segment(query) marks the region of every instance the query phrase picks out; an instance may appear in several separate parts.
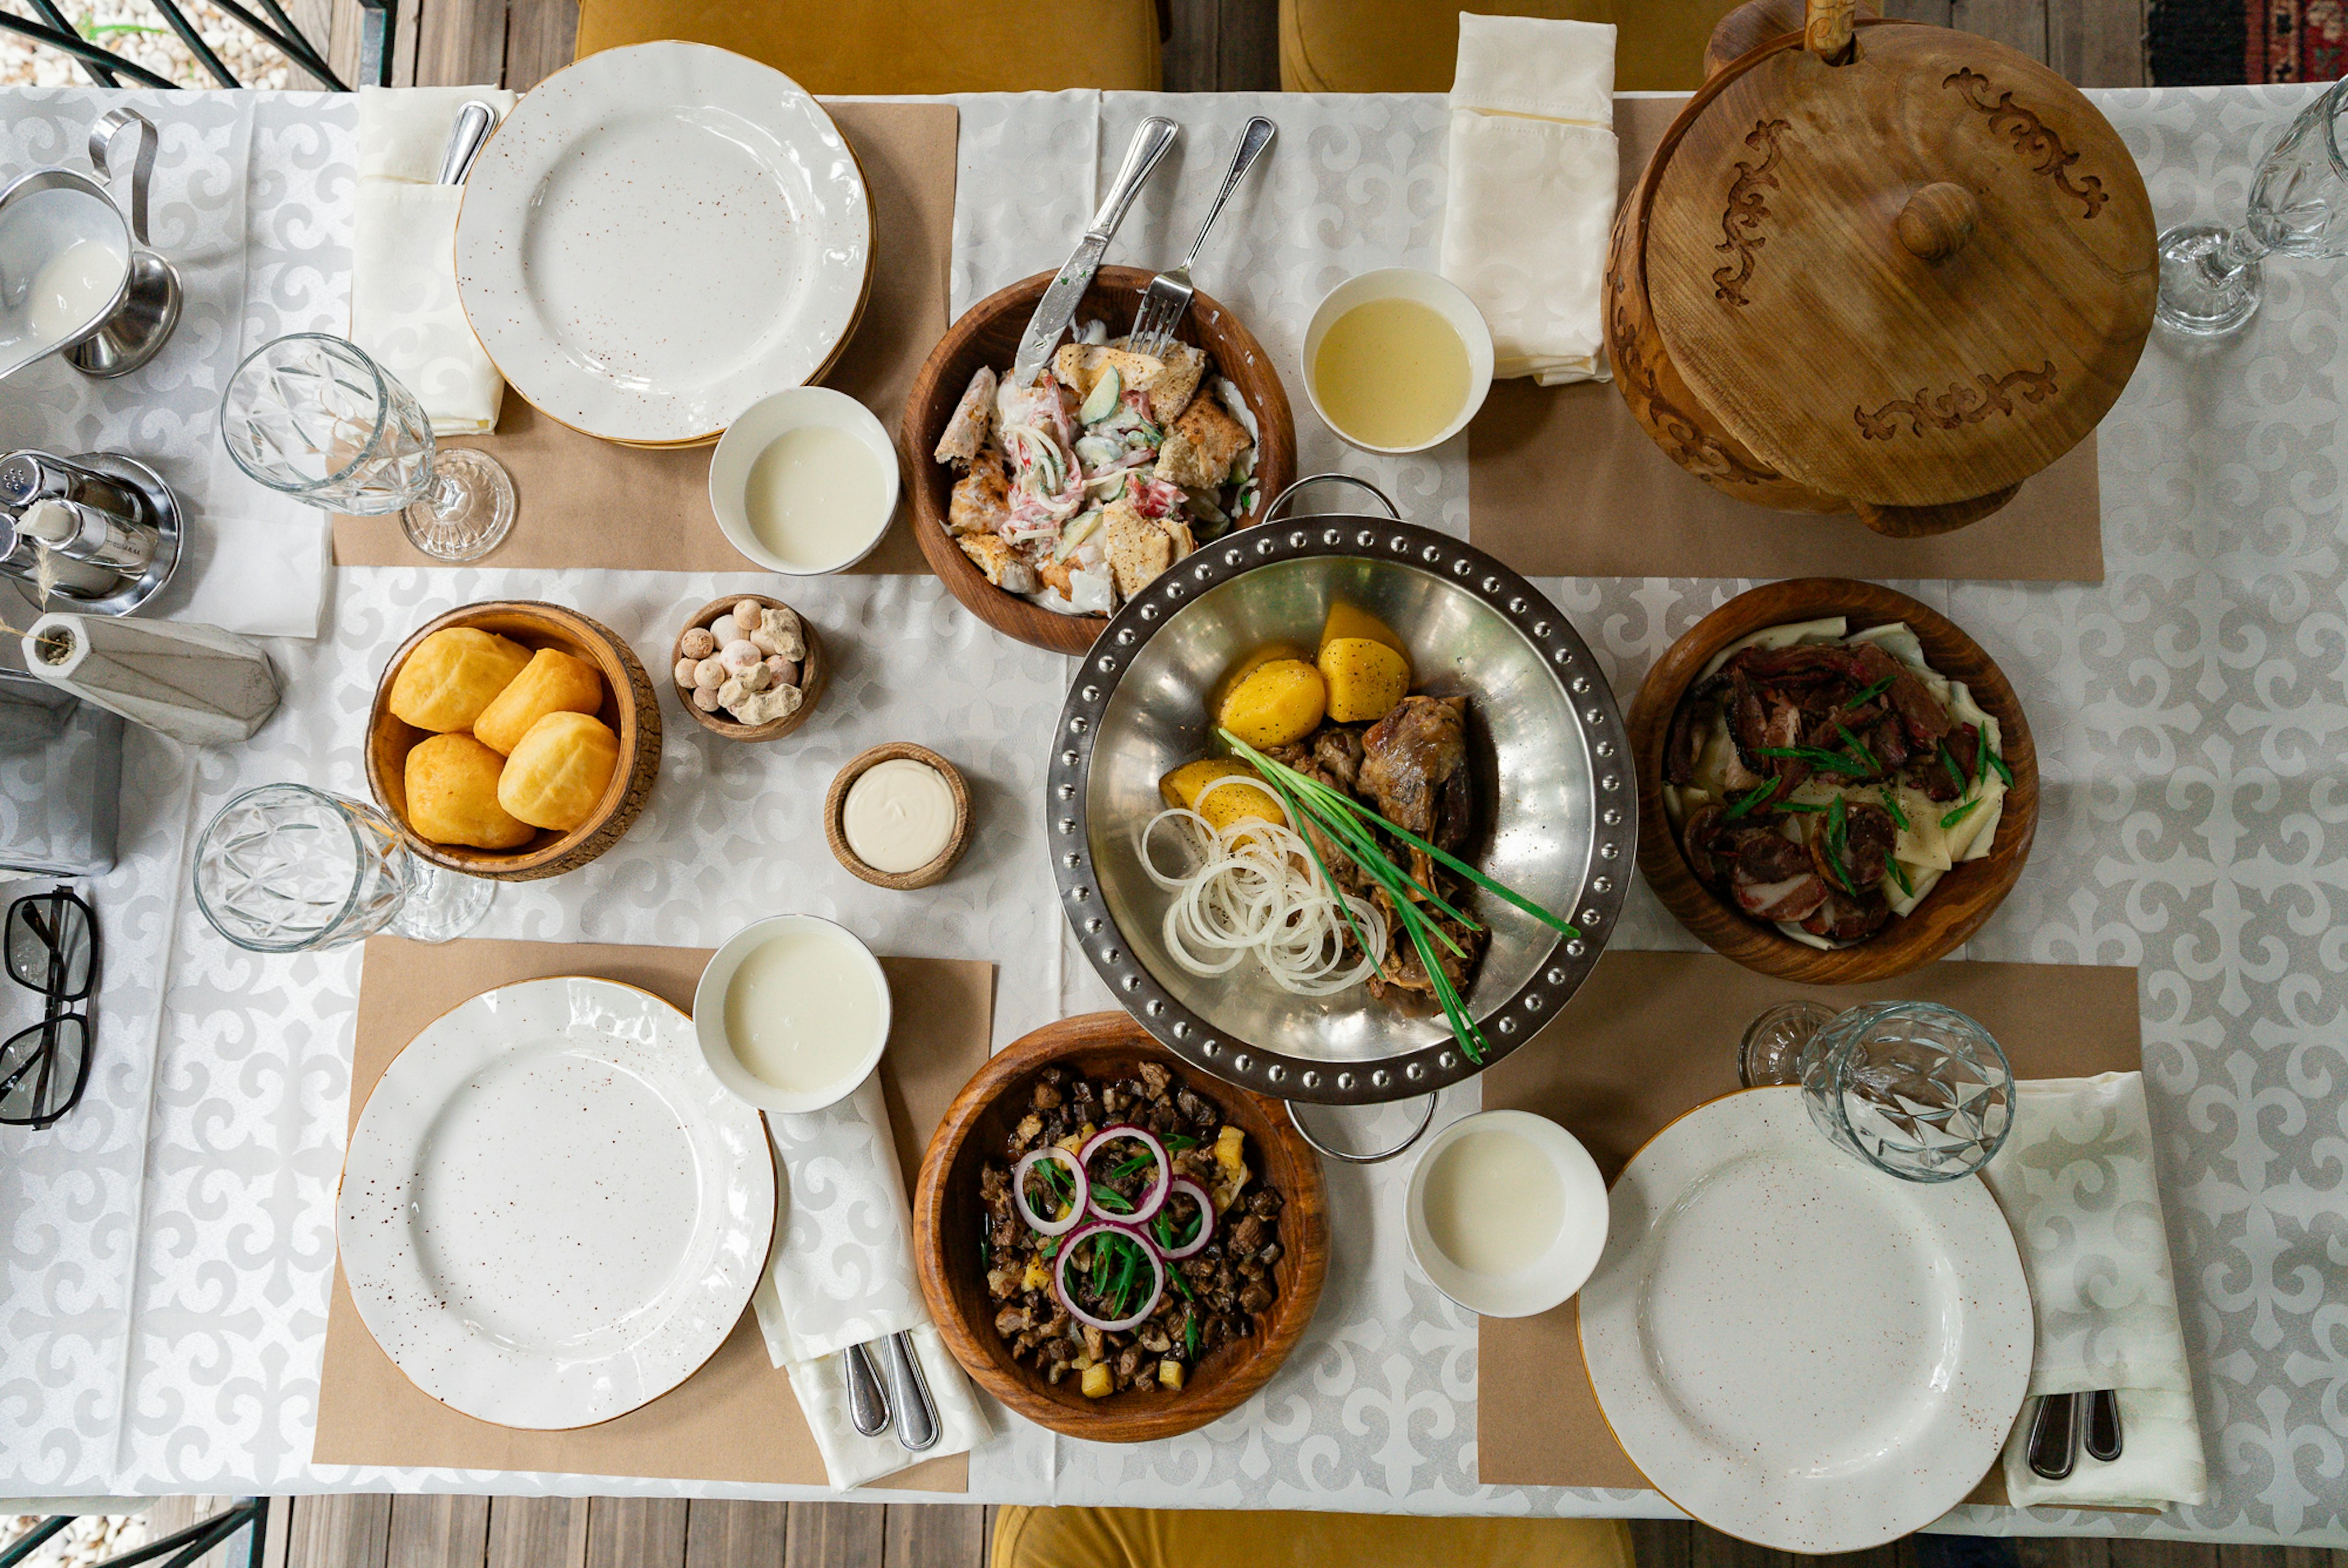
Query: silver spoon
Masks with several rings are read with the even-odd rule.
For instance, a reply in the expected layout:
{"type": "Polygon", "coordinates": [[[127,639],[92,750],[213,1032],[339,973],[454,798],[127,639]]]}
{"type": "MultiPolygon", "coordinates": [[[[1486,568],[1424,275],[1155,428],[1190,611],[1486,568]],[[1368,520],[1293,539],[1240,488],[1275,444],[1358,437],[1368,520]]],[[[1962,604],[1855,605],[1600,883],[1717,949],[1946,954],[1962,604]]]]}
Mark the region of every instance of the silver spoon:
{"type": "Polygon", "coordinates": [[[896,1433],[901,1445],[909,1451],[922,1452],[937,1443],[940,1430],[932,1398],[908,1332],[899,1332],[889,1338],[883,1350],[890,1388],[890,1403],[895,1414],[896,1433]]]}
{"type": "Polygon", "coordinates": [[[890,1407],[866,1345],[851,1345],[844,1354],[850,1411],[854,1429],[864,1437],[876,1437],[889,1427],[891,1419],[890,1407]]]}

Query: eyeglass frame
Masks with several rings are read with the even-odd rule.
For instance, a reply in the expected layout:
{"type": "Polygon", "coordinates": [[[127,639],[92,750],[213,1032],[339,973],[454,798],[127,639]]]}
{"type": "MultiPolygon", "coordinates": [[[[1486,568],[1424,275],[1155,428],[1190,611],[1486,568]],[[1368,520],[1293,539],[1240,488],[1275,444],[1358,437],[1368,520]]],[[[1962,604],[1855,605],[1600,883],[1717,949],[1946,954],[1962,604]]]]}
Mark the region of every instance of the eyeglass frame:
{"type": "MultiPolygon", "coordinates": [[[[87,900],[61,884],[44,893],[24,895],[10,904],[5,917],[0,917],[0,933],[16,919],[18,910],[37,903],[71,903],[81,910],[89,929],[89,964],[81,989],[67,995],[58,976],[46,986],[35,985],[16,975],[13,968],[0,963],[10,980],[44,999],[44,1019],[0,1040],[0,1056],[19,1040],[38,1031],[44,1037],[26,1063],[0,1082],[0,1098],[4,1098],[26,1072],[38,1065],[45,1073],[57,1056],[57,1028],[68,1020],[78,1021],[83,1036],[81,1061],[72,1089],[61,1107],[47,1115],[19,1119],[0,1116],[0,1124],[42,1130],[56,1124],[77,1107],[87,1088],[95,1042],[88,1003],[97,988],[100,967],[101,934],[96,912],[87,900]]],[[[48,935],[53,974],[65,957],[63,946],[48,935]]],[[[33,1102],[37,1105],[41,1101],[37,1084],[33,1102]]]]}

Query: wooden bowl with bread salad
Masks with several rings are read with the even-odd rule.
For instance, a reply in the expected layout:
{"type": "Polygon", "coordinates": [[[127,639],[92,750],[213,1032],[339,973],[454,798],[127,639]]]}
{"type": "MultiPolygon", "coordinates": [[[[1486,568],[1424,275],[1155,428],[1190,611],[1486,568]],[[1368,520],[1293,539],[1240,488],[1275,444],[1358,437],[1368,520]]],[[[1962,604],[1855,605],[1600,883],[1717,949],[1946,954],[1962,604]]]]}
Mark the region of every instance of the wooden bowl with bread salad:
{"type": "Polygon", "coordinates": [[[369,713],[366,764],[370,789],[413,853],[443,869],[495,880],[529,880],[559,875],[589,863],[618,840],[641,815],[658,773],[662,734],[659,703],[645,670],[625,641],[586,615],[545,602],[496,601],[465,607],[429,620],[397,649],[385,667],[369,713]]]}
{"type": "Polygon", "coordinates": [[[1875,584],[1828,578],[1768,583],[1727,601],[1675,642],[1646,675],[1629,718],[1640,798],[1640,866],[1663,903],[1712,948],[1759,972],[1806,984],[1886,980],[1946,955],[1975,932],[2017,880],[2035,834],[2039,784],[2031,730],[2010,684],[1990,656],[1955,624],[1908,596],[1875,584]]]}
{"type": "Polygon", "coordinates": [[[1295,430],[1287,395],[1262,346],[1223,304],[1200,292],[1163,358],[1131,353],[1120,333],[1132,320],[1152,274],[1136,268],[1102,267],[1077,312],[1073,333],[1033,388],[1005,384],[1023,333],[1054,273],[1042,273],[994,293],[965,313],[936,347],[918,375],[898,432],[919,544],[929,564],[957,599],[987,624],[1022,641],[1068,654],[1086,651],[1115,610],[1166,569],[1226,532],[1252,524],[1295,475],[1295,430]]]}
{"type": "Polygon", "coordinates": [[[976,1382],[1014,1410],[1059,1433],[1098,1441],[1146,1441],[1190,1431],[1237,1408],[1272,1376],[1312,1319],[1326,1275],[1329,1236],[1321,1162],[1272,1101],[1189,1068],[1122,1013],[1092,1013],[1045,1025],[992,1057],[958,1094],[932,1135],[921,1167],[914,1204],[916,1264],[925,1300],[945,1345],[976,1382]]]}

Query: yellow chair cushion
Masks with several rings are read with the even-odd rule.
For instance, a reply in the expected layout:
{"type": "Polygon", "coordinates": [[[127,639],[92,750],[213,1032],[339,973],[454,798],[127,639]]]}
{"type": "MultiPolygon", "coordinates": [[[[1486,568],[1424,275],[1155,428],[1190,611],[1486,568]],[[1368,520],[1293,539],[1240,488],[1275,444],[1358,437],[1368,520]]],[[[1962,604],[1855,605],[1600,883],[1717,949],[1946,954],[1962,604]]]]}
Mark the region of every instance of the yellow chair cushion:
{"type": "Polygon", "coordinates": [[[1457,60],[1457,15],[1463,11],[1613,24],[1618,26],[1616,72],[1617,90],[1693,90],[1702,82],[1702,53],[1713,26],[1738,0],[1482,0],[1464,6],[1456,0],[1280,0],[1280,48],[1282,86],[1286,90],[1321,92],[1445,92],[1450,90],[1457,60]]]}
{"type": "Polygon", "coordinates": [[[582,0],[574,57],[617,46],[668,38],[716,45],[774,66],[812,92],[823,94],[927,94],[1090,87],[1157,91],[1163,80],[1157,0],[582,0]]]}
{"type": "Polygon", "coordinates": [[[1033,1508],[1007,1506],[997,1512],[990,1568],[1325,1568],[1347,1564],[1371,1568],[1635,1568],[1630,1532],[1622,1521],[1434,1518],[1308,1512],[1171,1511],[1114,1508],[1033,1508]]]}

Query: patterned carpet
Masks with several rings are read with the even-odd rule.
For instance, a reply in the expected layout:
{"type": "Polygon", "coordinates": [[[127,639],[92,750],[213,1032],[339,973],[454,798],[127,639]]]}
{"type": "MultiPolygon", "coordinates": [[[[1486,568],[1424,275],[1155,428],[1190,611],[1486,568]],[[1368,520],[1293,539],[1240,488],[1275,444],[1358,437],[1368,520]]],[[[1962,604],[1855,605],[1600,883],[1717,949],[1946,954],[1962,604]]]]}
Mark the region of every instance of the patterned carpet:
{"type": "Polygon", "coordinates": [[[2330,81],[2348,74],[2348,0],[2152,0],[2148,19],[2148,48],[2152,79],[2157,85],[2218,85],[2249,82],[2330,81]]]}

